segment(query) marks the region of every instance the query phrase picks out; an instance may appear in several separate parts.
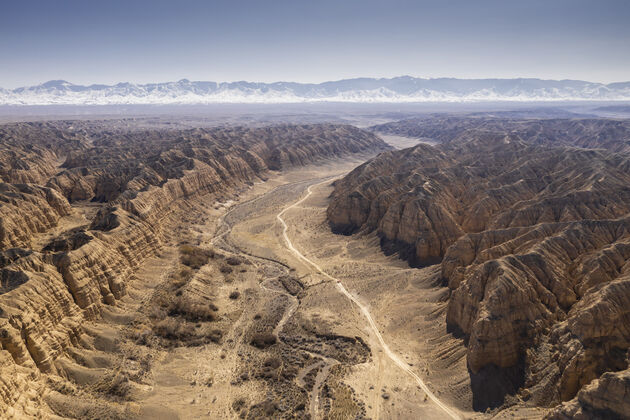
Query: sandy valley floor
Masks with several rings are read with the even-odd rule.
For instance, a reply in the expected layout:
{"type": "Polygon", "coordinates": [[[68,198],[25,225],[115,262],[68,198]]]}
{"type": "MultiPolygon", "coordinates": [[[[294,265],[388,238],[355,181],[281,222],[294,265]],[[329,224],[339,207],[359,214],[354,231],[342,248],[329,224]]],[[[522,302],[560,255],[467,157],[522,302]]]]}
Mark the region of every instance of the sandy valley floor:
{"type": "MultiPolygon", "coordinates": [[[[412,269],[394,256],[383,255],[376,235],[333,235],[326,222],[325,214],[332,181],[368,158],[363,156],[341,161],[332,161],[275,175],[242,192],[236,200],[196,202],[178,218],[167,246],[159,257],[147,261],[132,282],[125,305],[115,308],[101,323],[90,326],[103,343],[97,351],[116,355],[118,368],[126,372],[140,360],[151,366],[143,371],[143,386],[133,388],[131,401],[121,406],[130,414],[144,419],[279,417],[298,406],[298,417],[342,419],[349,418],[393,419],[485,417],[472,411],[472,397],[462,341],[445,332],[446,288],[442,286],[438,268],[412,269]],[[218,307],[218,320],[212,323],[223,331],[221,340],[194,346],[183,345],[168,347],[137,345],[143,318],[150,316],[156,297],[164,294],[164,286],[179,268],[179,248],[183,243],[216,251],[216,257],[195,272],[186,289],[207,298],[218,307]],[[341,292],[336,280],[370,313],[387,347],[418,380],[393,362],[359,307],[341,292]],[[252,338],[261,331],[271,332],[277,341],[275,345],[256,347],[252,338]],[[297,251],[321,268],[324,275],[289,249],[287,238],[297,251]],[[282,211],[306,196],[310,190],[309,197],[287,210],[282,211]],[[279,213],[287,226],[285,239],[279,213]],[[433,395],[428,395],[421,387],[420,380],[433,395]]],[[[77,368],[74,381],[90,383],[91,370],[77,368]]],[[[520,410],[517,416],[539,418],[542,413],[520,410]]],[[[517,411],[498,413],[498,417],[511,417],[517,411]]],[[[94,368],[98,368],[98,354],[94,354],[94,368]]]]}

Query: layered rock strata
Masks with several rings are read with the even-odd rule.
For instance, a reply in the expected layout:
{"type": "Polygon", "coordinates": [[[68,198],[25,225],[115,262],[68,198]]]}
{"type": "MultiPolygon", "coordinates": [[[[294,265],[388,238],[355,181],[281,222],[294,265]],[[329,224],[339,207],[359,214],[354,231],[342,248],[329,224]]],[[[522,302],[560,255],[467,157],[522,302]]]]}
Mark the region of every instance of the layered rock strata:
{"type": "MultiPolygon", "coordinates": [[[[485,385],[501,372],[535,404],[547,406],[574,398],[579,391],[605,373],[626,370],[626,352],[630,344],[630,164],[629,154],[568,146],[542,145],[534,138],[512,134],[471,131],[435,147],[423,144],[408,149],[383,153],[336,183],[327,214],[332,229],[341,233],[377,231],[385,251],[397,251],[414,265],[441,264],[443,279],[451,290],[446,321],[452,332],[466,337],[468,366],[472,376],[482,378],[485,385]]],[[[502,403],[502,398],[483,398],[483,387],[477,390],[477,408],[502,403]]],[[[605,138],[605,149],[616,150],[604,122],[597,138],[605,138]]],[[[597,147],[596,141],[587,145],[597,147]]]]}
{"type": "Polygon", "coordinates": [[[125,295],[127,281],[144,260],[158,251],[169,234],[166,221],[187,208],[187,201],[209,196],[226,198],[258,179],[265,179],[271,171],[359,152],[376,152],[389,147],[372,134],[349,126],[327,125],[283,125],[258,128],[229,128],[173,130],[122,128],[120,122],[109,126],[107,122],[75,122],[13,124],[0,127],[0,314],[0,412],[7,414],[19,409],[23,415],[36,415],[38,391],[24,401],[25,396],[42,386],[41,375],[64,375],[64,365],[58,359],[73,346],[89,348],[82,325],[88,320],[100,319],[104,306],[115,305],[125,295]]]}
{"type": "Polygon", "coordinates": [[[485,132],[503,133],[518,136],[531,144],[565,146],[575,146],[585,148],[603,148],[615,152],[630,152],[630,122],[626,120],[576,118],[576,119],[553,118],[543,119],[528,119],[495,117],[484,114],[466,116],[438,115],[407,119],[374,126],[370,129],[376,132],[418,138],[428,138],[440,143],[459,143],[463,141],[473,139],[478,133],[485,132]]]}

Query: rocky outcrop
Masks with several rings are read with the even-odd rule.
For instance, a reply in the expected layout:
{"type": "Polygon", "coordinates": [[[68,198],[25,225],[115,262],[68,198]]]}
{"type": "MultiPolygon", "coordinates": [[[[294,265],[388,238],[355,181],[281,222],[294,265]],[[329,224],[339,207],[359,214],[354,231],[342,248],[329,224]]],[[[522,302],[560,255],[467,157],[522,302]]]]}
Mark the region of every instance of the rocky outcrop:
{"type": "Polygon", "coordinates": [[[49,259],[37,252],[16,261],[0,271],[4,282],[12,277],[14,286],[0,296],[0,342],[4,351],[8,351],[15,362],[22,366],[37,366],[41,372],[55,372],[54,359],[73,342],[77,343],[82,315],[80,308],[76,305],[63,277],[49,259]],[[19,276],[20,282],[14,281],[19,276]]]}
{"type": "Polygon", "coordinates": [[[630,319],[627,307],[630,302],[629,281],[626,270],[630,259],[630,219],[548,224],[541,224],[532,229],[515,229],[497,240],[482,234],[465,236],[449,249],[442,265],[443,272],[453,292],[448,307],[447,322],[468,335],[468,365],[475,374],[489,364],[501,367],[512,367],[524,359],[531,365],[531,383],[539,382],[546,375],[555,375],[558,385],[555,396],[562,400],[571,399],[580,388],[606,371],[619,369],[624,366],[622,355],[630,344],[630,319]],[[527,353],[533,347],[546,348],[549,353],[546,357],[527,353]],[[548,371],[550,360],[558,366],[553,374],[548,371]]]}
{"type": "Polygon", "coordinates": [[[371,134],[353,127],[321,124],[296,126],[281,125],[257,128],[245,128],[241,127],[179,130],[132,130],[105,137],[100,132],[92,136],[92,147],[71,152],[65,160],[60,172],[49,179],[48,186],[57,189],[71,202],[84,200],[110,202],[125,193],[124,200],[128,200],[138,193],[148,190],[152,187],[162,187],[168,180],[183,180],[189,173],[188,182],[210,184],[210,177],[215,180],[215,189],[217,183],[232,185],[236,182],[250,181],[267,170],[274,170],[311,163],[318,159],[371,150],[385,150],[388,146],[371,134]]]}
{"type": "Polygon", "coordinates": [[[352,232],[360,229],[377,230],[386,241],[397,242],[412,248],[411,260],[420,265],[433,263],[441,259],[449,246],[464,233],[532,225],[545,222],[579,220],[585,218],[597,219],[620,216],[627,212],[630,192],[626,187],[628,158],[622,155],[608,155],[598,151],[530,146],[518,138],[486,134],[474,140],[458,146],[448,145],[437,147],[421,145],[403,151],[389,152],[359,167],[342,180],[338,181],[328,212],[328,218],[334,230],[341,232],[352,232]],[[602,164],[611,175],[602,177],[593,168],[602,164]]]}
{"type": "Polygon", "coordinates": [[[550,420],[562,420],[575,419],[579,420],[596,419],[611,419],[616,418],[623,419],[628,418],[630,411],[630,377],[630,370],[626,370],[619,372],[608,372],[603,374],[599,379],[595,380],[578,393],[577,397],[555,409],[551,414],[546,417],[550,420]]]}
{"type": "Polygon", "coordinates": [[[31,184],[14,184],[0,183],[0,250],[12,247],[29,247],[34,234],[42,232],[56,225],[60,218],[69,214],[71,209],[69,203],[56,190],[31,184]]]}
{"type": "MultiPolygon", "coordinates": [[[[446,319],[449,330],[466,338],[468,367],[472,376],[484,379],[486,385],[504,371],[516,388],[522,387],[536,404],[548,405],[572,399],[585,386],[605,373],[626,369],[625,354],[630,344],[630,200],[630,161],[627,154],[567,146],[549,146],[554,140],[539,141],[542,136],[552,136],[559,122],[538,122],[535,136],[464,130],[438,146],[420,145],[409,149],[384,153],[354,170],[336,184],[327,213],[332,229],[341,233],[377,231],[385,251],[397,251],[414,265],[441,264],[443,279],[451,290],[446,319]]],[[[626,150],[612,141],[620,122],[568,122],[564,125],[573,130],[581,124],[608,150],[626,150]]],[[[476,408],[502,403],[480,397],[476,408]]],[[[599,147],[598,141],[579,140],[583,146],[599,147]]]]}

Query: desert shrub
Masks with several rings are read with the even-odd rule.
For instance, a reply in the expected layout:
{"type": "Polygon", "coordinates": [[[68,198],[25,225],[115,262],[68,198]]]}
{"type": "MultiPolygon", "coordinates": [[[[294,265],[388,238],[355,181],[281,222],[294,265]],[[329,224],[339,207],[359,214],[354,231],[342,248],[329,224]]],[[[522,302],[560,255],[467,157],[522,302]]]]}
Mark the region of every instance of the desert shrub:
{"type": "Polygon", "coordinates": [[[133,330],[129,332],[129,336],[135,343],[139,345],[150,346],[151,340],[154,335],[152,329],[145,324],[141,324],[141,327],[133,330]]]}
{"type": "Polygon", "coordinates": [[[173,318],[166,318],[155,324],[153,329],[156,335],[169,340],[185,340],[194,335],[194,330],[191,325],[184,321],[173,318]]]}
{"type": "Polygon", "coordinates": [[[174,299],[169,312],[169,316],[182,316],[187,320],[192,322],[207,321],[215,321],[217,318],[216,312],[218,309],[213,303],[204,303],[196,302],[186,296],[179,296],[174,299]]]}
{"type": "Polygon", "coordinates": [[[94,386],[94,390],[109,396],[121,399],[128,399],[132,389],[129,379],[127,375],[119,372],[115,372],[106,376],[97,382],[94,386]]]}
{"type": "Polygon", "coordinates": [[[148,373],[151,369],[153,364],[153,360],[149,354],[149,357],[144,357],[139,360],[140,374],[144,374],[148,373]]]}
{"type": "Polygon", "coordinates": [[[234,291],[230,293],[229,298],[233,300],[235,300],[239,298],[240,296],[240,292],[238,291],[234,291]]]}
{"type": "Polygon", "coordinates": [[[178,271],[170,276],[169,279],[170,286],[175,289],[181,287],[190,281],[193,275],[193,271],[189,267],[185,266],[178,271]]]}
{"type": "Polygon", "coordinates": [[[156,320],[160,320],[164,319],[167,315],[167,312],[164,307],[158,306],[160,305],[156,305],[154,306],[153,306],[149,309],[148,314],[149,318],[156,320]]]}
{"type": "Polygon", "coordinates": [[[280,373],[279,369],[282,364],[280,359],[276,357],[271,357],[266,360],[263,365],[262,369],[258,372],[258,377],[266,379],[278,380],[280,373]]]}
{"type": "Polygon", "coordinates": [[[239,412],[245,407],[246,403],[246,401],[242,398],[237,398],[232,404],[232,409],[233,407],[234,411],[239,412]]]}
{"type": "Polygon", "coordinates": [[[283,286],[290,294],[295,296],[299,294],[303,290],[303,286],[299,279],[294,276],[284,275],[279,278],[279,280],[283,286]]]}
{"type": "Polygon", "coordinates": [[[233,268],[227,265],[222,265],[220,268],[220,272],[224,274],[228,274],[233,272],[233,268]]]}
{"type": "Polygon", "coordinates": [[[265,416],[270,417],[274,415],[274,414],[278,409],[276,402],[269,400],[267,400],[260,404],[260,408],[262,409],[262,412],[265,416]]]}
{"type": "Polygon", "coordinates": [[[255,347],[262,349],[264,349],[276,343],[276,337],[271,333],[258,333],[254,334],[250,343],[255,347]]]}
{"type": "Polygon", "coordinates": [[[215,343],[220,343],[223,333],[221,330],[217,329],[212,329],[207,336],[209,339],[211,341],[215,343]]]}
{"type": "Polygon", "coordinates": [[[212,328],[207,325],[196,328],[194,324],[187,321],[181,318],[167,318],[155,324],[153,330],[156,335],[164,339],[173,342],[170,344],[183,344],[191,346],[195,346],[205,344],[211,342],[220,343],[223,333],[220,329],[212,328]]]}
{"type": "Polygon", "coordinates": [[[240,265],[242,262],[242,260],[240,258],[232,256],[231,256],[226,259],[227,264],[234,266],[240,265]]]}
{"type": "Polygon", "coordinates": [[[122,374],[117,374],[114,378],[111,383],[109,390],[110,395],[114,395],[123,398],[127,398],[131,391],[131,385],[129,380],[127,376],[122,374]]]}
{"type": "Polygon", "coordinates": [[[190,245],[182,245],[180,248],[180,259],[181,263],[194,269],[198,269],[207,264],[210,258],[214,257],[213,251],[190,245]]]}
{"type": "Polygon", "coordinates": [[[272,358],[268,358],[264,363],[264,367],[272,369],[277,369],[281,366],[281,362],[279,358],[277,357],[270,357],[272,358]]]}

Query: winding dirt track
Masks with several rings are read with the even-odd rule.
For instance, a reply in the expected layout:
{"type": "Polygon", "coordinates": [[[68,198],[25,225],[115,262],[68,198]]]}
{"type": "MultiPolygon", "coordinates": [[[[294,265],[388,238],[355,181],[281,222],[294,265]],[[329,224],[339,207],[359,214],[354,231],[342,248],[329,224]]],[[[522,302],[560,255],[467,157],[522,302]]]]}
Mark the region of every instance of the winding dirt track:
{"type": "MultiPolygon", "coordinates": [[[[220,247],[223,251],[236,256],[243,256],[258,267],[261,262],[268,264],[277,264],[288,271],[289,267],[280,261],[250,254],[228,242],[226,238],[232,231],[233,223],[226,221],[230,216],[244,206],[260,201],[275,193],[280,189],[315,181],[311,179],[281,185],[259,196],[236,205],[218,219],[217,224],[217,229],[210,243],[214,246],[220,247]],[[218,233],[222,229],[222,233],[218,233]]],[[[304,388],[303,378],[314,365],[318,366],[319,371],[316,376],[310,392],[310,403],[309,408],[312,420],[322,418],[319,414],[320,410],[320,393],[332,366],[341,363],[337,360],[317,353],[307,352],[312,357],[322,360],[306,368],[298,378],[298,384],[304,388]]],[[[282,290],[267,286],[263,280],[258,286],[266,291],[286,296],[292,302],[272,332],[281,341],[281,333],[286,323],[292,316],[299,306],[299,302],[296,297],[282,290]]],[[[318,177],[317,181],[324,182],[333,177],[327,177],[323,179],[318,177]]]]}
{"type": "Polygon", "coordinates": [[[276,215],[277,220],[280,222],[283,228],[283,237],[289,250],[297,257],[312,267],[319,273],[330,280],[335,282],[337,289],[356,305],[365,316],[372,330],[386,355],[399,367],[406,373],[412,377],[426,394],[430,400],[442,410],[450,417],[454,419],[460,419],[459,414],[455,410],[444,403],[436,396],[432,392],[421,378],[403,361],[392,351],[384,340],[367,307],[362,304],[359,300],[349,293],[340,280],[328,274],[317,264],[303,255],[292,243],[287,233],[288,226],[282,217],[286,212],[296,207],[305,201],[312,193],[312,187],[320,185],[331,180],[327,180],[317,184],[309,186],[307,190],[307,194],[299,200],[284,209],[276,215]]]}

